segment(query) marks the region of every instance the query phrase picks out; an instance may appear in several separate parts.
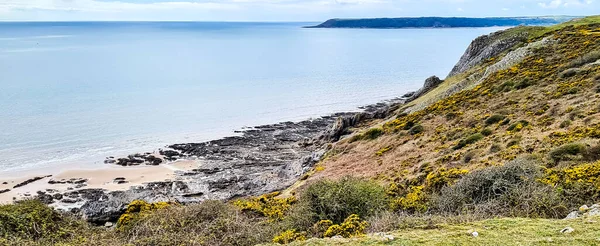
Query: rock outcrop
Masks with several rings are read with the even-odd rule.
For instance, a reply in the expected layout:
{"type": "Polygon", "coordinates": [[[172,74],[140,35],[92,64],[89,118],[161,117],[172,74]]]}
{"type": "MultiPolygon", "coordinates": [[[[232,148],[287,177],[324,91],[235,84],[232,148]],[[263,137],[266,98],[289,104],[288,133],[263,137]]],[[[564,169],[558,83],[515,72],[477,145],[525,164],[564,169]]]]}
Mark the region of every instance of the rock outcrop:
{"type": "Polygon", "coordinates": [[[505,31],[501,31],[479,37],[472,42],[448,76],[449,77],[462,73],[487,60],[498,55],[520,43],[527,41],[528,33],[522,32],[512,35],[507,35],[505,31]]]}
{"type": "Polygon", "coordinates": [[[565,219],[574,219],[582,217],[593,217],[600,216],[600,204],[595,204],[589,207],[586,205],[581,206],[577,211],[574,211],[570,213],[569,214],[565,219]]]}
{"type": "Polygon", "coordinates": [[[431,76],[425,80],[423,87],[417,91],[413,93],[410,93],[410,97],[408,97],[407,102],[413,101],[414,100],[430,91],[438,86],[442,83],[443,83],[443,80],[442,80],[436,76],[431,76]]]}

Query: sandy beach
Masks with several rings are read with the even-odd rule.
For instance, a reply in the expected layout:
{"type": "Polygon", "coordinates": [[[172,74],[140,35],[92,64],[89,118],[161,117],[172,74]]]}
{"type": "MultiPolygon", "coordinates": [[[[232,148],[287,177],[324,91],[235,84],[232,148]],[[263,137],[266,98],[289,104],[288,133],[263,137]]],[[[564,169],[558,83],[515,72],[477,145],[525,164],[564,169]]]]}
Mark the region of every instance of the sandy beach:
{"type": "Polygon", "coordinates": [[[124,167],[113,165],[107,165],[98,169],[60,170],[54,172],[46,171],[40,175],[41,171],[37,171],[38,175],[27,175],[19,177],[12,177],[8,176],[0,177],[0,191],[8,189],[11,191],[0,194],[0,203],[5,204],[13,201],[35,196],[38,191],[52,191],[52,193],[62,193],[70,190],[85,189],[104,189],[108,191],[126,190],[131,187],[141,185],[145,183],[171,180],[176,178],[175,171],[188,171],[198,167],[200,165],[199,161],[189,160],[182,160],[157,166],[124,167]],[[42,178],[17,188],[13,188],[17,185],[35,178],[42,178]],[[60,183],[50,184],[49,181],[74,181],[71,183],[60,183]],[[76,181],[87,180],[82,187],[76,181]]]}

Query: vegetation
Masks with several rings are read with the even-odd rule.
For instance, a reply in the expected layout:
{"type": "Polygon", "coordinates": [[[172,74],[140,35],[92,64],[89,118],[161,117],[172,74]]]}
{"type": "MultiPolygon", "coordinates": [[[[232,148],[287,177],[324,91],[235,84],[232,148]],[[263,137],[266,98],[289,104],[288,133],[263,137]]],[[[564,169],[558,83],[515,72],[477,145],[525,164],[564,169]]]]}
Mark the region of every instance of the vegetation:
{"type": "Polygon", "coordinates": [[[425,224],[418,227],[405,228],[385,234],[393,236],[393,240],[387,240],[378,235],[370,235],[366,237],[349,239],[312,239],[302,243],[291,243],[292,246],[305,244],[312,245],[400,245],[413,246],[428,245],[496,245],[500,244],[512,246],[525,245],[578,245],[576,246],[598,245],[597,233],[600,228],[600,223],[590,223],[588,219],[565,220],[532,219],[514,218],[502,218],[462,223],[443,223],[425,224]],[[575,231],[570,234],[560,233],[565,227],[572,227],[575,231]],[[473,237],[472,232],[477,232],[478,237],[473,237]]]}
{"type": "Polygon", "coordinates": [[[516,27],[501,35],[527,35],[528,40],[464,73],[446,79],[442,84],[386,120],[377,119],[358,127],[353,137],[333,144],[330,153],[289,192],[268,194],[228,202],[208,201],[199,204],[183,206],[169,203],[150,203],[134,201],[118,221],[116,229],[98,228],[55,211],[36,201],[25,201],[12,205],[0,205],[0,245],[253,245],[262,243],[375,244],[382,240],[364,233],[390,231],[397,238],[387,243],[400,245],[443,244],[494,244],[500,241],[507,244],[545,244],[551,239],[552,243],[592,245],[597,243],[597,223],[586,223],[582,220],[567,221],[559,220],[583,204],[599,203],[600,198],[600,96],[597,92],[600,87],[600,66],[591,64],[598,60],[600,49],[600,17],[590,17],[551,27],[516,27]],[[532,49],[526,57],[503,69],[483,76],[487,69],[511,51],[529,44],[541,43],[541,47],[532,49]],[[568,224],[577,230],[571,236],[557,233],[568,224]],[[473,230],[480,232],[477,239],[468,233],[473,230]],[[348,239],[313,239],[334,236],[348,239]],[[450,92],[457,84],[461,90],[450,92]],[[353,178],[346,175],[360,176],[364,178],[353,178]],[[545,219],[520,219],[516,217],[545,219]]]}

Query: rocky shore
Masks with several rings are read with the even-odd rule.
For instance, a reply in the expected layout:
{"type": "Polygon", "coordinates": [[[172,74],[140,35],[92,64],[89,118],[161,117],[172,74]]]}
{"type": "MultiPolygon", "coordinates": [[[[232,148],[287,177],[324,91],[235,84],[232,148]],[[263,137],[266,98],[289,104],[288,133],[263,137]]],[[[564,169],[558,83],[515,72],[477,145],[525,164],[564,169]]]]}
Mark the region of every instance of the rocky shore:
{"type": "MultiPolygon", "coordinates": [[[[88,188],[88,181],[85,177],[68,179],[60,179],[49,176],[36,177],[26,181],[25,185],[35,182],[39,185],[44,185],[45,189],[24,196],[39,199],[57,209],[74,213],[93,223],[102,224],[116,220],[132,200],[144,200],[149,202],[170,201],[185,204],[215,199],[226,200],[242,197],[258,195],[284,189],[290,186],[315,165],[322,157],[330,144],[350,133],[352,127],[371,119],[385,118],[400,105],[405,102],[407,98],[398,98],[361,108],[362,112],[340,113],[299,122],[285,122],[269,125],[259,126],[237,132],[239,135],[202,143],[187,143],[170,145],[153,153],[133,154],[126,157],[108,157],[105,161],[106,165],[120,166],[124,170],[145,166],[167,166],[178,161],[193,161],[194,167],[187,170],[177,170],[171,179],[134,185],[127,189],[114,191],[98,188],[88,188]],[[67,188],[61,191],[58,186],[67,188]]],[[[124,177],[114,177],[114,184],[127,185],[129,181],[124,177]]]]}

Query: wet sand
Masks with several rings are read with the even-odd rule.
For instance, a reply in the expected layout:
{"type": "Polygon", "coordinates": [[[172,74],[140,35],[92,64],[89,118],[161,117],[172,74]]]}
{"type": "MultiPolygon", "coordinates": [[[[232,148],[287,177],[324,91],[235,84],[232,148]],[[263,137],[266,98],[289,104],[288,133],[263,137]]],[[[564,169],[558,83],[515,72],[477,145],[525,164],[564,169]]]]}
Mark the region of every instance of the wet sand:
{"type": "Polygon", "coordinates": [[[131,187],[141,185],[145,183],[176,179],[175,171],[188,171],[199,167],[199,162],[192,160],[183,160],[157,166],[148,166],[126,167],[107,165],[100,169],[95,169],[67,170],[63,171],[59,170],[54,173],[47,171],[42,175],[30,175],[19,177],[0,177],[0,191],[10,188],[10,192],[0,194],[0,204],[11,203],[15,198],[18,200],[35,196],[37,191],[54,190],[54,192],[60,193],[71,190],[97,188],[109,191],[126,190],[131,187]],[[52,180],[58,181],[71,179],[76,180],[87,179],[86,186],[76,188],[79,184],[49,184],[48,182],[52,180]],[[14,186],[36,177],[43,177],[48,175],[52,175],[15,189],[14,186]],[[117,178],[123,178],[127,183],[118,184],[115,180],[117,178]]]}

